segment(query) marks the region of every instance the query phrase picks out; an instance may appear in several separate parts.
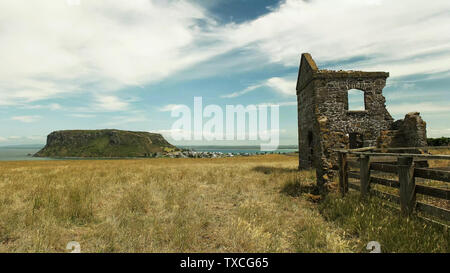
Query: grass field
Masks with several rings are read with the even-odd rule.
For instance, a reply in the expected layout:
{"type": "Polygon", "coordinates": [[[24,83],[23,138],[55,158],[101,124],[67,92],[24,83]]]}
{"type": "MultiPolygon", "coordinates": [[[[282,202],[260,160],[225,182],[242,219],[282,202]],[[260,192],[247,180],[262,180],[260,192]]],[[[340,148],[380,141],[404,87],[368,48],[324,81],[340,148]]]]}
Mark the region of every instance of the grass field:
{"type": "Polygon", "coordinates": [[[66,244],[72,240],[80,243],[82,252],[362,252],[369,240],[379,240],[383,250],[393,252],[449,252],[448,231],[422,223],[419,219],[408,220],[398,217],[398,213],[373,206],[367,206],[366,216],[358,200],[350,196],[342,200],[332,193],[324,199],[316,195],[314,171],[297,171],[298,157],[285,155],[263,155],[259,156],[214,159],[167,159],[48,161],[0,162],[0,252],[66,252],[66,244]],[[381,221],[369,226],[371,219],[381,221]]]}

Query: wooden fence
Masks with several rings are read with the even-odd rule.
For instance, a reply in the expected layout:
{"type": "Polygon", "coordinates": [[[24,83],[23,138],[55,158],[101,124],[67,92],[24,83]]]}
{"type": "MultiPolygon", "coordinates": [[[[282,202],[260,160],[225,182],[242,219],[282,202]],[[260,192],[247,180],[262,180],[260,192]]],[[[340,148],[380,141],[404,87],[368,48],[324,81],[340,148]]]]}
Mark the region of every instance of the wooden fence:
{"type": "MultiPolygon", "coordinates": [[[[426,186],[416,182],[416,178],[422,178],[440,181],[446,183],[450,183],[450,171],[431,168],[420,167],[419,161],[434,160],[450,160],[450,155],[438,155],[388,152],[390,153],[380,153],[380,149],[371,148],[367,148],[348,150],[337,150],[339,158],[339,185],[340,191],[344,196],[348,191],[349,187],[359,191],[363,197],[371,194],[390,201],[399,204],[403,215],[408,216],[416,211],[425,213],[445,220],[450,222],[450,210],[445,208],[417,201],[416,196],[417,193],[442,200],[450,200],[450,191],[447,187],[443,188],[426,186]],[[371,188],[371,184],[377,184],[399,189],[399,195],[384,192],[371,188]],[[372,176],[371,171],[379,173],[384,173],[397,175],[398,180],[394,180],[372,176]],[[360,184],[349,183],[349,178],[359,179],[360,184]],[[351,171],[350,168],[355,168],[360,171],[351,171]]],[[[428,150],[436,147],[409,147],[405,148],[388,149],[391,151],[404,151],[416,149],[428,150]]],[[[448,149],[449,147],[441,147],[448,149]]]]}

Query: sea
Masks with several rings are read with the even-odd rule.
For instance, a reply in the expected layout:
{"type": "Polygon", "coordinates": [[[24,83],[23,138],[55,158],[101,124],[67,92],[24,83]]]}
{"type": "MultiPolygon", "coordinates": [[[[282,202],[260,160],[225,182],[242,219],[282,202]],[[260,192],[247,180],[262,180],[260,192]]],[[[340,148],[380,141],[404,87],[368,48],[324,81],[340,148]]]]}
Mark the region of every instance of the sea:
{"type": "MultiPolygon", "coordinates": [[[[281,146],[276,150],[272,152],[264,152],[260,151],[259,146],[247,146],[249,147],[241,146],[234,147],[232,146],[179,146],[182,148],[200,152],[217,152],[237,154],[242,154],[246,153],[250,154],[273,153],[290,153],[295,152],[299,149],[293,146],[281,146]]],[[[39,151],[45,145],[16,145],[12,146],[6,146],[0,147],[0,161],[19,161],[42,160],[59,160],[61,159],[50,158],[36,157],[32,157],[32,155],[39,151]]],[[[69,158],[75,160],[77,159],[69,158]]]]}
{"type": "Polygon", "coordinates": [[[19,161],[28,160],[55,160],[51,158],[32,157],[32,155],[39,151],[43,146],[44,145],[16,145],[12,146],[8,146],[0,147],[0,161],[19,161]]]}

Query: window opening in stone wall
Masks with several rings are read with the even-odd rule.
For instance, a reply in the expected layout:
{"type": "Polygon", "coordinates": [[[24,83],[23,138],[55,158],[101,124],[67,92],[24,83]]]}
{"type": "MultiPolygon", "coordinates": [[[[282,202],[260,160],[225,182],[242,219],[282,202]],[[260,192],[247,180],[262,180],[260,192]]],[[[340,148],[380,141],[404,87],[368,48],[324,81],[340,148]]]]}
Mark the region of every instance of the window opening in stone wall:
{"type": "Polygon", "coordinates": [[[347,110],[358,111],[360,111],[365,110],[364,93],[364,91],[356,89],[352,89],[348,90],[348,106],[347,110]]]}

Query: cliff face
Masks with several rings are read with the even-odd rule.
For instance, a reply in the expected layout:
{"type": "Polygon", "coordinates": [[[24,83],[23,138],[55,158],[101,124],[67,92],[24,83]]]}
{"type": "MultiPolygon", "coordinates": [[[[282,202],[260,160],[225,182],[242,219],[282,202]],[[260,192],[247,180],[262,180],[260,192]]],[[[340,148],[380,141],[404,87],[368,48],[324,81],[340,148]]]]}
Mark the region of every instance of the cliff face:
{"type": "Polygon", "coordinates": [[[47,136],[47,143],[45,147],[33,156],[40,157],[149,157],[156,153],[175,151],[178,149],[166,141],[161,134],[145,132],[138,132],[104,129],[106,130],[75,130],[57,131],[53,132],[47,136]]]}

